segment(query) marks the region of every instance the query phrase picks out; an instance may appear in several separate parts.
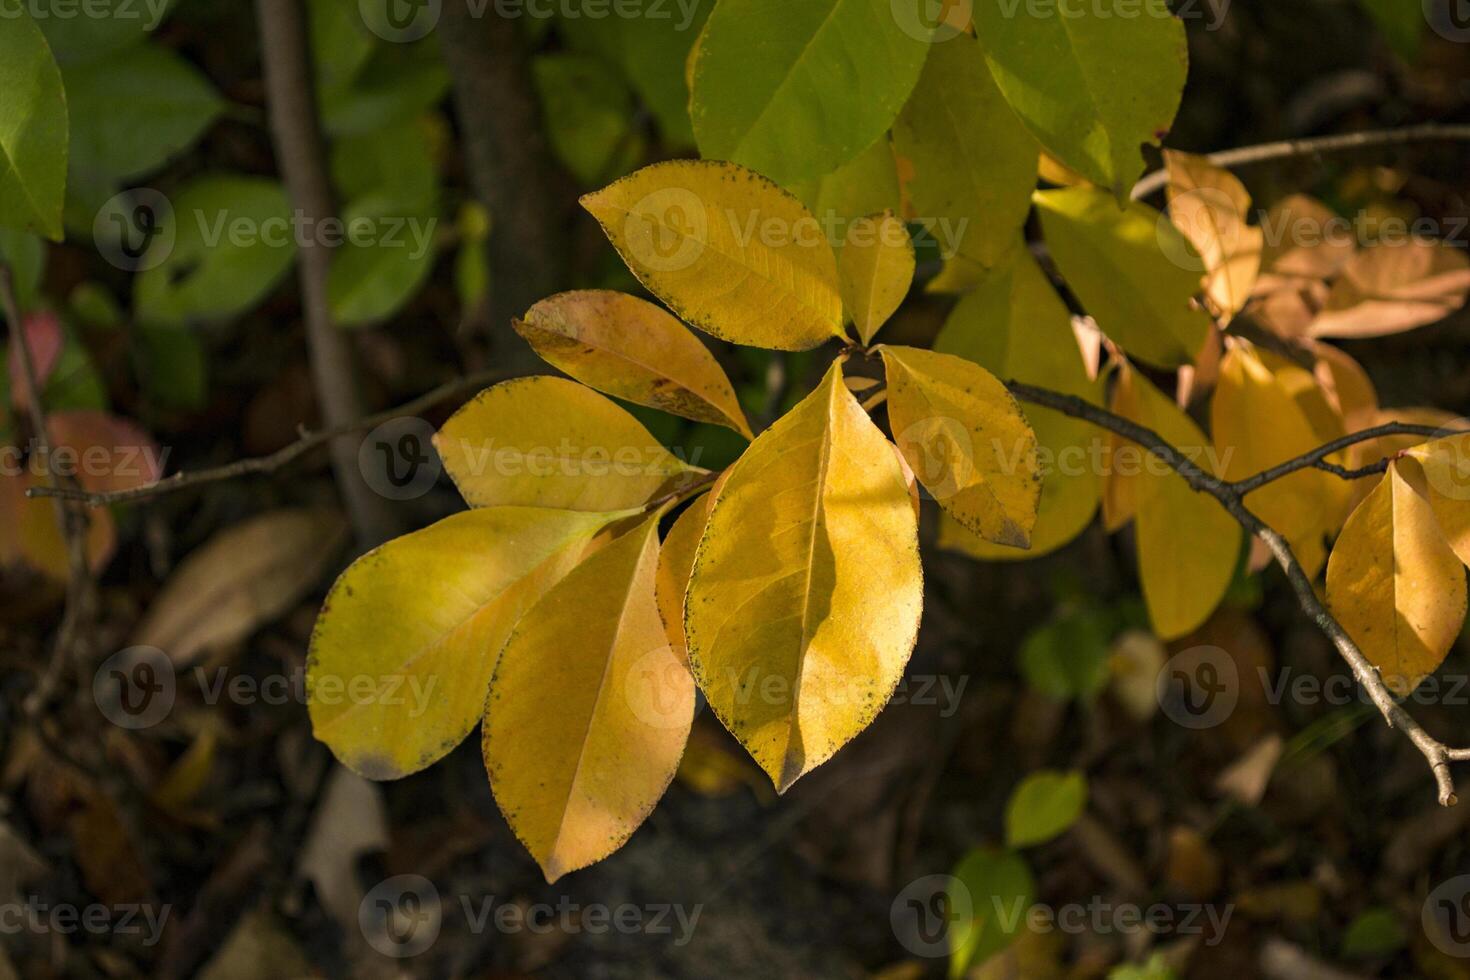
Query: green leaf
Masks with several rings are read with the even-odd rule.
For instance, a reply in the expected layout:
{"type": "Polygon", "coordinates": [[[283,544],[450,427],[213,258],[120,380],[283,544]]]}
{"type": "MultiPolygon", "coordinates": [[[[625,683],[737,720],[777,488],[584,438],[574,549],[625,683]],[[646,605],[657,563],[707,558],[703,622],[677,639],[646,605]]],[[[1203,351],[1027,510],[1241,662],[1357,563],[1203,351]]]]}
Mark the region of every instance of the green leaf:
{"type": "Polygon", "coordinates": [[[887,131],[916,82],[928,49],[927,36],[902,28],[889,0],[812,0],[800,4],[778,0],[721,0],[709,18],[695,63],[691,108],[695,135],[703,156],[741,163],[783,184],[823,175],[857,156],[887,131]]]}
{"type": "Polygon", "coordinates": [[[33,307],[38,296],[46,259],[45,246],[40,237],[0,226],[0,259],[10,267],[18,306],[24,311],[33,307]]]}
{"type": "Polygon", "coordinates": [[[1006,837],[1008,845],[1016,848],[1035,845],[1052,839],[1068,830],[1082,814],[1087,798],[1087,780],[1080,771],[1062,772],[1043,770],[1028,776],[1013,793],[1006,808],[1006,837]]]}
{"type": "Polygon", "coordinates": [[[997,84],[1014,110],[1051,155],[1116,196],[1121,203],[1144,168],[1140,144],[1159,142],[1173,124],[1187,73],[1188,54],[1184,27],[1162,0],[1144,0],[1137,17],[1118,16],[1116,11],[1088,4],[1049,4],[1039,14],[1018,0],[974,4],[974,26],[997,84]]]}
{"type": "Polygon", "coordinates": [[[177,0],[88,0],[83,9],[72,16],[63,16],[65,4],[59,3],[48,4],[54,14],[37,20],[59,64],[67,67],[100,58],[142,41],[161,24],[176,4],[177,0]]]}
{"type": "Polygon", "coordinates": [[[617,8],[627,14],[601,19],[594,17],[582,1],[558,6],[563,13],[558,26],[574,48],[598,54],[619,66],[655,118],[669,147],[693,146],[694,138],[689,112],[689,93],[685,68],[691,47],[700,33],[714,4],[709,2],[676,3],[665,0],[621,0],[617,8]]]}
{"type": "Polygon", "coordinates": [[[849,221],[868,215],[889,211],[898,212],[901,207],[901,196],[896,165],[891,145],[887,139],[880,139],[852,160],[833,171],[815,179],[794,184],[790,189],[822,223],[838,219],[849,221]]]}
{"type": "Polygon", "coordinates": [[[1360,0],[1374,20],[1392,49],[1406,62],[1416,61],[1425,22],[1421,4],[1399,0],[1360,0]]]}
{"type": "Polygon", "coordinates": [[[68,201],[72,223],[89,230],[96,211],[121,184],[154,171],[194,143],[221,113],[224,103],[208,80],[187,61],[162,46],[147,44],[127,47],[112,54],[63,71],[70,111],[71,130],[68,201]]]}
{"type": "MultiPolygon", "coordinates": [[[[960,922],[951,933],[950,978],[957,978],[965,975],[971,963],[981,963],[1007,948],[1024,926],[1037,888],[1029,868],[1021,855],[991,848],[978,848],[965,855],[951,873],[968,895],[972,918],[967,922],[960,922]]],[[[950,895],[950,908],[963,908],[965,903],[950,895]]]]}
{"type": "Polygon", "coordinates": [[[386,44],[377,46],[368,60],[357,72],[352,83],[321,93],[323,126],[329,136],[364,134],[416,117],[442,100],[449,86],[449,79],[440,57],[437,39],[427,39],[409,44],[386,44]]]}
{"type": "Polygon", "coordinates": [[[405,214],[405,209],[387,196],[372,195],[354,202],[342,210],[342,220],[349,230],[355,226],[371,229],[371,236],[358,243],[349,238],[334,252],[328,276],[328,293],[334,319],[340,327],[354,327],[376,323],[394,314],[416,295],[431,272],[436,257],[433,238],[438,218],[429,213],[405,214]]]}
{"type": "Polygon", "coordinates": [[[906,189],[921,222],[944,220],[952,221],[959,252],[989,268],[1019,242],[1037,179],[1039,147],[1010,109],[989,74],[979,44],[965,34],[940,43],[935,44],[914,91],[893,128],[894,150],[909,163],[906,189]]]}
{"type": "Polygon", "coordinates": [[[1144,965],[1125,964],[1115,968],[1108,974],[1108,980],[1178,980],[1178,975],[1170,968],[1162,954],[1155,953],[1144,965]]]}
{"type": "Polygon", "coordinates": [[[17,0],[0,0],[0,18],[5,24],[0,33],[0,127],[0,225],[36,232],[59,242],[62,236],[62,217],[68,150],[68,113],[61,75],[43,34],[17,0]]]}
{"type": "Polygon", "coordinates": [[[1209,317],[1190,302],[1200,289],[1200,265],[1191,266],[1192,248],[1169,220],[1148,206],[1132,201],[1122,210],[1104,193],[1089,186],[1038,192],[1034,195],[1047,244],[1066,281],[1102,330],[1134,358],[1162,367],[1175,367],[1192,362],[1202,349],[1209,329],[1209,317]]]}
{"type": "Polygon", "coordinates": [[[1398,916],[1390,907],[1375,907],[1364,911],[1349,925],[1342,943],[1341,955],[1348,958],[1368,958],[1389,955],[1404,947],[1407,937],[1403,926],[1398,916]]]}
{"type": "Polygon", "coordinates": [[[372,55],[377,43],[367,26],[357,4],[334,0],[308,0],[307,5],[315,86],[319,95],[347,90],[372,55]]]}
{"type": "Polygon", "coordinates": [[[156,326],[182,325],[194,322],[226,320],[250,309],[271,289],[289,267],[297,250],[290,208],[282,188],[274,181],[254,177],[226,175],[199,177],[174,197],[172,216],[165,215],[159,231],[142,260],[143,271],[134,279],[134,310],[137,321],[156,326]],[[167,256],[154,265],[160,254],[167,256]]]}
{"type": "Polygon", "coordinates": [[[1084,607],[1069,611],[1031,632],[1024,641],[1020,653],[1020,669],[1031,689],[1057,700],[1092,700],[1106,685],[1109,678],[1109,642],[1116,622],[1102,608],[1084,607]]]}
{"type": "Polygon", "coordinates": [[[627,171],[642,154],[642,139],[632,132],[633,99],[621,76],[601,59],[572,53],[540,56],[532,63],[533,77],[542,102],[550,143],[558,158],[577,179],[584,184],[602,183],[627,171]]]}
{"type": "Polygon", "coordinates": [[[372,195],[385,196],[405,206],[426,207],[435,203],[439,195],[439,179],[437,165],[430,151],[432,116],[396,123],[368,133],[346,136],[334,141],[331,154],[331,173],[336,190],[341,198],[348,201],[372,195]]]}

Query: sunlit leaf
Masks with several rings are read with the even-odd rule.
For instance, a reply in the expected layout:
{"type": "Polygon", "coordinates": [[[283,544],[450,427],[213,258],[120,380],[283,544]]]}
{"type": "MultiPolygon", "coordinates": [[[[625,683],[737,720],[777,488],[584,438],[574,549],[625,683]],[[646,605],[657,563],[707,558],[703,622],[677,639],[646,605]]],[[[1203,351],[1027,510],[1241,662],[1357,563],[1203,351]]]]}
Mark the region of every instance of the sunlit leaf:
{"type": "Polygon", "coordinates": [[[746,345],[786,350],[805,350],[842,335],[842,311],[834,251],[820,223],[796,199],[756,173],[731,164],[709,161],[671,161],[649,166],[581,199],[638,279],[685,320],[717,337],[746,345]]]}
{"type": "Polygon", "coordinates": [[[326,599],[310,644],[307,679],[313,732],[346,766],[371,779],[398,778],[426,767],[452,750],[480,721],[493,668],[514,626],[537,600],[576,565],[589,539],[618,515],[515,507],[473,509],[391,541],[359,558],[341,576],[326,599]]]}
{"type": "Polygon", "coordinates": [[[842,383],[836,364],[816,391],[758,437],[731,470],[716,502],[697,555],[688,591],[685,623],[691,667],[711,707],[782,792],[859,733],[887,702],[900,678],[915,640],[923,595],[916,520],[903,472],[887,441],[842,383]]]}
{"type": "Polygon", "coordinates": [[[895,440],[919,480],[945,511],[967,528],[992,542],[1025,548],[1036,519],[1041,483],[1036,457],[1036,439],[1013,396],[999,379],[971,361],[943,353],[885,345],[880,349],[887,372],[889,391],[889,416],[895,440]]]}
{"type": "Polygon", "coordinates": [[[696,420],[726,426],[748,437],[752,434],[728,377],[708,349],[679,321],[655,305],[634,296],[607,290],[581,290],[557,294],[536,303],[514,327],[545,360],[583,383],[623,399],[696,420]]]}
{"type": "Polygon", "coordinates": [[[1105,193],[1092,188],[1080,187],[1038,192],[1035,197],[1047,243],[1065,279],[1102,330],[1134,358],[1168,368],[1191,362],[1199,353],[1207,339],[1209,316],[1191,306],[1191,298],[1199,289],[1199,256],[1168,220],[1147,206],[1134,202],[1121,211],[1105,193]]]}
{"type": "Polygon", "coordinates": [[[1407,455],[1419,462],[1425,475],[1425,492],[1442,534],[1461,561],[1470,566],[1470,435],[1456,435],[1421,444],[1407,451],[1407,455]]]}
{"type": "Polygon", "coordinates": [[[1461,249],[1417,237],[1364,249],[1348,262],[1328,295],[1326,306],[1310,327],[1312,336],[1362,338],[1396,333],[1441,320],[1462,307],[1470,293],[1470,261],[1461,249]]]}
{"type": "Polygon", "coordinates": [[[1082,772],[1059,772],[1043,770],[1029,774],[1012,793],[1006,808],[1006,841],[1009,846],[1019,848],[1043,843],[1065,832],[1081,815],[1087,799],[1087,780],[1082,772]]]}
{"type": "Polygon", "coordinates": [[[1385,684],[1398,695],[1406,695],[1439,666],[1459,634],[1466,615],[1466,571],[1442,533],[1418,475],[1406,471],[1401,462],[1394,462],[1378,485],[1348,519],[1332,551],[1327,570],[1327,597],[1331,610],[1367,658],[1378,669],[1385,684]]]}
{"type": "Polygon", "coordinates": [[[854,158],[887,130],[913,88],[930,47],[928,33],[906,28],[894,11],[911,7],[917,25],[918,0],[816,0],[796,4],[754,0],[721,0],[707,20],[694,66],[690,106],[696,140],[704,157],[733,160],[783,184],[822,175],[854,158]]]}
{"type": "Polygon", "coordinates": [[[1167,193],[1170,219],[1193,245],[1203,264],[1205,294],[1224,321],[1230,320],[1249,301],[1260,267],[1264,236],[1261,229],[1248,224],[1251,197],[1235,175],[1210,163],[1206,158],[1171,150],[1163,151],[1168,173],[1167,193]]]}
{"type": "Polygon", "coordinates": [[[61,75],[40,29],[17,0],[4,0],[5,29],[0,32],[0,91],[7,94],[0,106],[0,224],[45,235],[58,242],[62,235],[62,211],[68,156],[68,113],[61,75]]]}
{"type": "Polygon", "coordinates": [[[667,643],[655,598],[658,515],[591,556],[548,592],[526,615],[499,657],[486,702],[482,749],[494,796],[513,831],[536,859],[549,882],[607,856],[623,844],[649,814],[674,777],[693,720],[694,684],[687,669],[667,643]]]}
{"type": "Polygon", "coordinates": [[[852,221],[848,228],[847,237],[839,256],[838,270],[844,305],[864,344],[868,343],[903,301],[912,282],[915,268],[915,255],[912,241],[904,224],[890,212],[852,221]]]}
{"type": "Polygon", "coordinates": [[[433,439],[445,468],[468,503],[477,507],[512,505],[603,512],[641,506],[694,469],[674,456],[625,410],[590,389],[564,379],[540,376],[506,381],[487,389],[454,414],[433,439]]]}

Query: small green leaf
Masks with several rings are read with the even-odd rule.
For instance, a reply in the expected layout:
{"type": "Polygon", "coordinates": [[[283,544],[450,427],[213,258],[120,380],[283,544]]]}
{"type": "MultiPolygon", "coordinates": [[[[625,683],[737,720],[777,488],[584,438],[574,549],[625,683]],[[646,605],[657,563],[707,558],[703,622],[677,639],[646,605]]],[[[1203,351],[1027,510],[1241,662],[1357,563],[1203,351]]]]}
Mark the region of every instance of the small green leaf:
{"type": "Polygon", "coordinates": [[[1391,908],[1376,907],[1363,911],[1349,926],[1343,939],[1341,955],[1348,958],[1368,958],[1389,955],[1404,947],[1407,939],[1403,924],[1391,908]]]}
{"type": "Polygon", "coordinates": [[[1020,652],[1021,671],[1032,689],[1056,700],[1091,700],[1106,686],[1109,676],[1109,643],[1115,623],[1105,610],[1097,607],[1086,607],[1072,610],[1033,631],[1026,637],[1020,652]]]}
{"type": "MultiPolygon", "coordinates": [[[[862,153],[889,128],[914,86],[930,46],[927,35],[902,25],[891,0],[810,0],[801,4],[766,0],[721,0],[710,16],[695,61],[691,111],[698,148],[707,157],[743,164],[784,185],[826,174],[862,153]]],[[[899,4],[917,4],[920,0],[898,0],[899,4]]]]}
{"type": "Polygon", "coordinates": [[[1047,244],[1065,279],[1099,327],[1132,357],[1162,367],[1175,367],[1192,362],[1202,349],[1209,329],[1209,317],[1190,302],[1200,290],[1202,266],[1191,246],[1166,218],[1145,205],[1131,201],[1122,211],[1106,194],[1089,186],[1038,192],[1034,195],[1047,244]]]}
{"type": "Polygon", "coordinates": [[[144,270],[134,279],[134,312],[137,320],[157,327],[229,319],[255,306],[289,268],[297,248],[289,204],[281,187],[274,181],[253,177],[229,175],[200,177],[183,189],[172,201],[172,214],[159,229],[141,263],[144,270]]]}
{"type": "Polygon", "coordinates": [[[39,295],[39,290],[46,259],[45,245],[40,237],[0,226],[0,259],[10,267],[18,306],[23,310],[31,309],[39,295]]]}
{"type": "MultiPolygon", "coordinates": [[[[950,934],[951,942],[949,977],[963,977],[972,963],[981,963],[1007,948],[1024,926],[1036,891],[1034,879],[1024,859],[1015,853],[991,848],[978,848],[965,855],[951,873],[967,894],[973,918],[957,924],[950,934]]],[[[965,903],[951,895],[950,908],[963,908],[965,903]]]]}
{"type": "Polygon", "coordinates": [[[0,225],[36,232],[59,242],[62,236],[62,216],[68,153],[68,111],[61,75],[42,32],[17,0],[0,0],[0,18],[5,26],[0,32],[0,103],[0,225]]]}
{"type": "Polygon", "coordinates": [[[1188,53],[1183,23],[1171,13],[1165,0],[1145,0],[1130,18],[1098,4],[1055,4],[1033,14],[1027,5],[987,2],[974,4],[974,26],[997,84],[1018,116],[1054,157],[1124,201],[1144,167],[1141,144],[1159,142],[1171,127],[1187,75],[1188,53]]]}
{"type": "Polygon", "coordinates": [[[533,61],[533,78],[542,103],[550,143],[558,158],[582,184],[598,184],[624,173],[642,156],[643,140],[632,131],[633,97],[619,74],[599,58],[572,54],[543,55],[533,61]]]}
{"type": "Polygon", "coordinates": [[[1008,845],[1017,848],[1039,844],[1055,838],[1069,829],[1082,814],[1087,798],[1087,782],[1084,774],[1078,771],[1066,772],[1043,770],[1028,776],[1013,793],[1006,808],[1006,837],[1008,845]]]}

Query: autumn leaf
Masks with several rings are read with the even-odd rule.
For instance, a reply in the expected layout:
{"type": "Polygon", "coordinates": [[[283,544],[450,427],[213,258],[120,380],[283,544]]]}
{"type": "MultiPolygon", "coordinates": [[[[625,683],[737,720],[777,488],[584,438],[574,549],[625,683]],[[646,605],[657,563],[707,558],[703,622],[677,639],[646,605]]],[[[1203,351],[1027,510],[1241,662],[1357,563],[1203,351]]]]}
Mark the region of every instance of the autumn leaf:
{"type": "Polygon", "coordinates": [[[434,445],[452,479],[470,506],[526,506],[604,512],[641,506],[698,470],[675,457],[624,409],[584,386],[563,379],[539,376],[507,381],[487,389],[455,413],[434,437],[434,445]]]}
{"type": "MultiPolygon", "coordinates": [[[[1185,635],[1205,621],[1223,598],[1233,578],[1241,551],[1242,529],[1217,500],[1190,487],[1184,478],[1156,457],[1135,446],[1125,455],[1126,444],[1114,448],[1108,480],[1126,485],[1135,527],[1141,585],[1155,631],[1163,640],[1185,635]]],[[[1113,396],[1112,411],[1153,430],[1207,472],[1212,472],[1205,437],[1192,420],[1136,370],[1123,365],[1113,396]]]]}
{"type": "Polygon", "coordinates": [[[834,364],[819,387],[757,439],[730,470],[698,549],[686,600],[685,626],[691,667],[712,709],[783,792],[865,728],[889,699],[907,663],[917,632],[923,593],[916,520],[902,470],[887,441],[843,385],[839,366],[834,364]]]}
{"type": "Polygon", "coordinates": [[[1171,222],[1189,239],[1203,262],[1205,295],[1226,323],[1248,302],[1260,268],[1264,233],[1247,223],[1252,199],[1237,177],[1202,157],[1166,149],[1163,153],[1168,175],[1167,194],[1171,222]]]}
{"type": "MultiPolygon", "coordinates": [[[[1304,454],[1344,432],[1339,422],[1333,432],[1317,429],[1303,404],[1293,394],[1292,385],[1316,389],[1315,380],[1304,368],[1278,361],[1271,368],[1252,345],[1234,339],[1224,358],[1211,407],[1211,426],[1215,450],[1228,480],[1240,480],[1304,454]]],[[[1327,560],[1326,538],[1337,530],[1346,513],[1349,489],[1341,479],[1320,469],[1305,468],[1260,488],[1244,498],[1249,509],[1269,526],[1286,536],[1308,576],[1315,577],[1327,560]]]]}
{"type": "Polygon", "coordinates": [[[912,241],[904,224],[889,211],[851,222],[839,257],[838,270],[844,307],[857,330],[862,343],[867,344],[903,301],[910,287],[915,271],[915,254],[912,241]]]}
{"type": "Polygon", "coordinates": [[[784,350],[807,350],[842,334],[842,308],[834,251],[817,219],[795,198],[759,174],[728,162],[679,160],[651,165],[581,198],[581,203],[596,218],[634,275],[682,319],[719,338],[744,345],[784,350]]]}
{"type": "Polygon", "coordinates": [[[1348,519],[1332,551],[1327,570],[1327,597],[1331,610],[1367,659],[1379,670],[1385,684],[1398,695],[1406,695],[1439,666],[1459,634],[1467,612],[1465,569],[1444,537],[1419,476],[1395,460],[1377,486],[1348,519]]]}
{"type": "Polygon", "coordinates": [[[311,640],[306,673],[313,733],[350,769],[372,779],[393,779],[418,771],[450,752],[480,722],[492,671],[514,626],[531,606],[577,564],[589,539],[610,522],[633,512],[607,514],[519,507],[493,507],[458,513],[429,527],[391,541],[357,559],[339,578],[325,601],[311,640]]]}
{"type": "Polygon", "coordinates": [[[482,749],[494,796],[509,825],[542,868],[548,882],[601,859],[619,848],[647,817],[675,775],[693,718],[694,686],[688,670],[668,644],[655,597],[659,513],[587,559],[532,607],[507,643],[494,672],[485,709],[482,749]]]}
{"type": "Polygon", "coordinates": [[[753,436],[728,378],[708,349],[673,316],[641,298],[609,290],[581,290],[556,294],[535,304],[514,326],[541,357],[579,381],[608,394],[683,417],[729,427],[749,438],[753,436]]]}
{"type": "Polygon", "coordinates": [[[660,550],[656,578],[656,594],[659,609],[671,646],[682,662],[689,663],[684,631],[685,598],[699,543],[704,533],[710,512],[723,484],[723,477],[712,489],[695,500],[680,514],[666,535],[660,550]]]}
{"type": "Polygon", "coordinates": [[[1425,493],[1445,540],[1462,562],[1470,566],[1470,435],[1460,434],[1420,444],[1408,450],[1406,455],[1420,464],[1424,474],[1425,493]]]}
{"type": "Polygon", "coordinates": [[[1207,315],[1191,306],[1191,299],[1199,289],[1201,264],[1198,255],[1168,220],[1146,206],[1132,201],[1122,211],[1106,193],[1089,186],[1038,192],[1034,195],[1046,241],[1064,277],[1102,330],[1133,358],[1164,367],[1174,367],[1191,362],[1204,346],[1210,321],[1207,315]]]}
{"type": "Polygon", "coordinates": [[[890,421],[897,444],[918,479],[945,511],[966,528],[995,543],[1026,547],[1035,522],[1042,484],[1036,457],[1036,437],[1006,386],[974,362],[943,353],[885,345],[879,348],[887,371],[890,421]]]}
{"type": "Polygon", "coordinates": [[[1362,250],[1349,261],[1331,287],[1324,309],[1311,325],[1310,332],[1315,337],[1359,338],[1384,336],[1439,321],[1463,306],[1470,289],[1470,260],[1462,250],[1448,244],[1415,237],[1391,244],[1386,243],[1362,250]]]}

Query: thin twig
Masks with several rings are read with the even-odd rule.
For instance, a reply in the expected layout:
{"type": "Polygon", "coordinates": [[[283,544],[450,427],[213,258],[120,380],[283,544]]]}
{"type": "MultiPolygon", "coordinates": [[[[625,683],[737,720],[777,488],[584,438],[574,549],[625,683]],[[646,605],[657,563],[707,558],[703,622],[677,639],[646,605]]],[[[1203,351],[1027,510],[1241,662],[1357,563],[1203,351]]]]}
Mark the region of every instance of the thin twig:
{"type": "Polygon", "coordinates": [[[1388,459],[1351,470],[1326,461],[1326,457],[1358,443],[1382,437],[1409,435],[1430,437],[1455,435],[1461,431],[1420,425],[1391,422],[1352,433],[1331,441],[1309,452],[1246,478],[1228,484],[1233,493],[1242,496],[1302,469],[1315,468],[1324,470],[1346,480],[1352,480],[1386,472],[1388,459]]]}
{"type": "Polygon", "coordinates": [[[1079,398],[1013,381],[1007,385],[1016,397],[1092,423],[1145,447],[1178,473],[1196,491],[1212,495],[1238,523],[1267,546],[1291,583],[1300,605],[1330,639],[1389,726],[1403,731],[1424,756],[1436,780],[1440,804],[1448,806],[1457,803],[1449,773],[1449,761],[1470,759],[1470,749],[1451,749],[1427,733],[1396,701],[1376,669],[1318,597],[1312,583],[1284,538],[1248,510],[1236,485],[1220,479],[1200,469],[1154,431],[1079,398]]]}
{"type": "MultiPolygon", "coordinates": [[[[1363,131],[1352,133],[1281,141],[1232,149],[1206,155],[1206,159],[1216,166],[1226,168],[1270,161],[1279,159],[1352,149],[1398,145],[1429,141],[1470,141],[1470,125],[1430,123],[1396,129],[1363,131]]],[[[1168,183],[1167,169],[1160,169],[1145,176],[1134,187],[1130,197],[1135,200],[1141,200],[1163,189],[1168,183]]]]}
{"type": "MultiPolygon", "coordinates": [[[[301,230],[298,240],[302,302],[314,388],[328,428],[348,424],[366,411],[348,341],[333,322],[328,291],[331,247],[317,232],[333,217],[334,209],[315,99],[305,15],[301,0],[257,0],[261,53],[273,141],[281,174],[301,230]]],[[[371,490],[356,463],[356,447],[344,439],[329,444],[335,478],[361,546],[373,547],[397,533],[399,520],[387,499],[371,490]]]]}
{"type": "Polygon", "coordinates": [[[71,488],[34,488],[29,491],[30,496],[50,496],[78,502],[91,507],[130,502],[158,497],[195,487],[247,475],[272,473],[314,449],[345,436],[371,428],[398,417],[416,415],[459,394],[478,389],[503,378],[503,372],[485,371],[447,383],[400,406],[344,424],[326,428],[315,433],[304,433],[300,439],[270,454],[240,460],[214,468],[187,473],[181,472],[144,486],[109,492],[89,492],[71,488]]]}
{"type": "MultiPolygon", "coordinates": [[[[86,549],[89,522],[86,513],[57,500],[55,504],[55,517],[68,555],[68,578],[63,613],[48,663],[36,687],[25,700],[25,710],[32,718],[38,718],[50,700],[73,650],[86,611],[91,605],[93,584],[88,566],[86,549]]],[[[49,488],[59,491],[65,486],[49,444],[49,429],[40,383],[28,337],[14,292],[12,271],[8,264],[0,263],[0,308],[9,324],[26,389],[27,406],[37,449],[45,461],[49,488]]]]}

